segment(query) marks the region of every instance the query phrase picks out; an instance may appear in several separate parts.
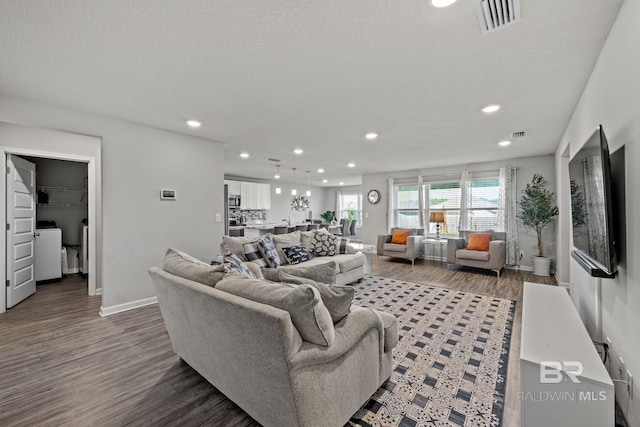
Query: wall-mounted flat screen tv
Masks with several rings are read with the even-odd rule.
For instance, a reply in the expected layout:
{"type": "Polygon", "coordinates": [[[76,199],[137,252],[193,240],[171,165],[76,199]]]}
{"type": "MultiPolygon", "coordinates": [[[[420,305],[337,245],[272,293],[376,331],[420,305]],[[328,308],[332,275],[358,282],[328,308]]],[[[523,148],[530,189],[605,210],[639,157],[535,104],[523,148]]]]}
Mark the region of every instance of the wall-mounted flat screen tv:
{"type": "Polygon", "coordinates": [[[613,228],[614,227],[612,197],[611,163],[607,140],[601,125],[569,162],[573,240],[575,249],[572,253],[572,257],[593,276],[600,277],[613,277],[617,271],[616,250],[613,228]]]}

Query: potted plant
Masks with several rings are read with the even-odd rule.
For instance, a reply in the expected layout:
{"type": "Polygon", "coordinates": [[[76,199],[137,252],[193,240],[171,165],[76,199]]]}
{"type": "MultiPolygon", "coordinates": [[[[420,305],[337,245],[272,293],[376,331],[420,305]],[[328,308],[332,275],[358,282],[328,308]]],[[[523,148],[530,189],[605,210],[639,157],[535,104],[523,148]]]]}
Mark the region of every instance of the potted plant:
{"type": "Polygon", "coordinates": [[[533,257],[533,274],[541,276],[548,276],[551,262],[551,257],[543,257],[542,230],[552,222],[559,212],[555,200],[554,193],[549,191],[546,185],[544,178],[539,174],[534,174],[532,181],[528,183],[523,191],[519,204],[521,211],[518,216],[524,225],[535,229],[537,236],[538,255],[533,257]]]}
{"type": "Polygon", "coordinates": [[[333,221],[334,217],[334,213],[331,211],[327,211],[323,213],[322,212],[321,216],[327,223],[331,223],[333,221]]]}

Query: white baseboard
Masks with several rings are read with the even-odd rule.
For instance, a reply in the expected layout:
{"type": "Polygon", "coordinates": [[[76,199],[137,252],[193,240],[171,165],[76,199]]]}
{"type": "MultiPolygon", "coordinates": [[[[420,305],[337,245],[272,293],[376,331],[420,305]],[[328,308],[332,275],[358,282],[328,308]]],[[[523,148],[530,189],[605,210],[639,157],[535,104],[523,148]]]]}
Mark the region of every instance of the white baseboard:
{"type": "Polygon", "coordinates": [[[100,316],[103,317],[109,316],[115,314],[134,309],[157,303],[157,297],[153,297],[147,298],[113,306],[109,307],[100,307],[100,316]]]}

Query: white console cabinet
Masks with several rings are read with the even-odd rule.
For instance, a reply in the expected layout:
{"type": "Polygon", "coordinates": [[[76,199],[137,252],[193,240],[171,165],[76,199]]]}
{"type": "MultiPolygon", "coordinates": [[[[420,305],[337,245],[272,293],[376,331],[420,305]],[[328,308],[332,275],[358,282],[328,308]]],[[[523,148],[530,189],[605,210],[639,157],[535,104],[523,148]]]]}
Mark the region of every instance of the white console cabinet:
{"type": "Polygon", "coordinates": [[[521,380],[521,427],[557,426],[572,427],[605,427],[614,426],[614,389],[613,384],[565,288],[525,282],[524,287],[520,358],[521,380]]]}

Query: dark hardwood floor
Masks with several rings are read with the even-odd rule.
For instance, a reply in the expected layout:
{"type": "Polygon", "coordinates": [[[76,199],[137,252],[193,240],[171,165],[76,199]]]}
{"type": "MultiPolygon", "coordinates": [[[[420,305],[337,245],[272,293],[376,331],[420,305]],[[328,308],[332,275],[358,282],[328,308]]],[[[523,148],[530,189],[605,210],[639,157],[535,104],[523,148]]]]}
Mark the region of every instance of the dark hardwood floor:
{"type": "MultiPolygon", "coordinates": [[[[36,294],[0,316],[0,404],[0,426],[51,425],[87,426],[172,425],[197,426],[246,426],[257,424],[173,353],[158,306],[154,305],[103,318],[98,315],[102,298],[87,296],[86,281],[77,275],[70,275],[61,282],[38,285],[36,294]]],[[[540,278],[526,272],[506,271],[499,280],[493,275],[479,271],[449,271],[429,261],[419,260],[414,267],[405,261],[373,256],[373,274],[404,280],[429,284],[516,300],[517,306],[509,367],[506,405],[503,426],[519,426],[519,402],[516,395],[519,387],[518,357],[519,353],[522,291],[523,280],[554,284],[554,278],[540,278]]]]}

